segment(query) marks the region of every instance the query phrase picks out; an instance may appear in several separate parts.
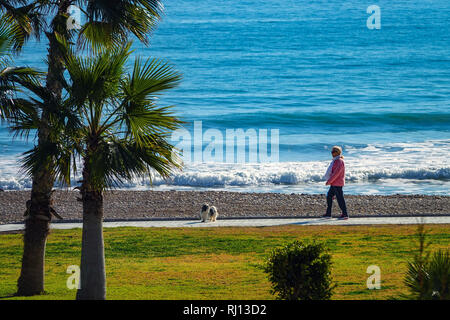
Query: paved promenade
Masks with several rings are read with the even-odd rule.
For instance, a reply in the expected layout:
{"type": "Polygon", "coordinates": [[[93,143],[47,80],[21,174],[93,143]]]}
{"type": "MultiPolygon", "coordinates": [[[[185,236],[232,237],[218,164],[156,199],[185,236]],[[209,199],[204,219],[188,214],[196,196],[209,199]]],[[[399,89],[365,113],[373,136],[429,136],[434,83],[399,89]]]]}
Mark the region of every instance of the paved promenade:
{"type": "MultiPolygon", "coordinates": [[[[336,218],[329,219],[319,218],[285,218],[237,219],[226,219],[203,223],[198,220],[162,220],[140,221],[108,221],[104,222],[104,227],[162,227],[171,228],[194,227],[260,227],[269,226],[292,225],[310,226],[311,225],[370,225],[393,224],[417,224],[421,223],[430,224],[450,224],[450,215],[446,216],[407,217],[357,217],[346,220],[339,220],[336,218]]],[[[52,229],[70,229],[83,227],[81,223],[63,222],[58,222],[51,225],[52,229]]],[[[24,224],[7,224],[5,225],[0,225],[0,232],[24,230],[24,224]]]]}

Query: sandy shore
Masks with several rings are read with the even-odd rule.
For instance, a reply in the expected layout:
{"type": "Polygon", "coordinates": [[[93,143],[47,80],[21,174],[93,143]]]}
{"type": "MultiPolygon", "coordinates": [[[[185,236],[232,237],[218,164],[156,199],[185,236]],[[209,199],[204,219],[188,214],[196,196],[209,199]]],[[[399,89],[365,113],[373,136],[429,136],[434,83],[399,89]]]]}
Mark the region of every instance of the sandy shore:
{"type": "MultiPolygon", "coordinates": [[[[316,217],[325,213],[326,205],[325,195],[288,194],[268,193],[249,193],[214,191],[122,191],[105,192],[104,203],[105,220],[120,219],[184,218],[197,218],[201,205],[205,202],[214,205],[218,208],[220,217],[316,217]]],[[[417,215],[450,215],[450,196],[400,195],[378,196],[368,196],[346,195],[346,201],[350,216],[417,215]]],[[[0,224],[22,222],[26,201],[30,196],[28,191],[0,192],[0,224]]],[[[70,191],[57,191],[54,195],[54,206],[56,210],[65,220],[74,221],[81,221],[82,213],[81,202],[77,201],[78,192],[70,191]]],[[[339,209],[335,200],[333,211],[334,216],[339,214],[339,209]]]]}

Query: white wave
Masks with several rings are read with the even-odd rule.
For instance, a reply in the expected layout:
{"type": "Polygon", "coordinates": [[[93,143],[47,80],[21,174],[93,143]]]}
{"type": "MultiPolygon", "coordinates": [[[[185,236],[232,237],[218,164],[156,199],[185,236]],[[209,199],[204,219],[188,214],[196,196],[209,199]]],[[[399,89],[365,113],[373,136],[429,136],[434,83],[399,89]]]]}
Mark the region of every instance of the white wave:
{"type": "MultiPolygon", "coordinates": [[[[401,143],[373,144],[360,148],[346,148],[345,160],[346,166],[346,181],[351,182],[358,182],[383,179],[450,180],[450,162],[448,156],[450,152],[450,140],[445,141],[429,141],[421,143],[401,143]]],[[[329,163],[328,161],[290,162],[251,164],[220,164],[202,163],[189,165],[183,172],[174,174],[167,184],[178,186],[207,187],[242,186],[278,184],[295,185],[323,181],[322,177],[329,163]]],[[[153,182],[156,185],[167,183],[157,179],[153,182]]]]}
{"type": "MultiPolygon", "coordinates": [[[[428,141],[420,143],[399,143],[373,144],[358,148],[345,145],[346,181],[350,183],[355,183],[390,179],[433,180],[450,180],[450,162],[448,156],[450,152],[450,140],[443,140],[439,141],[428,141]]],[[[167,182],[157,176],[153,176],[153,185],[158,186],[164,185],[182,187],[244,187],[253,186],[258,187],[282,185],[298,185],[321,182],[330,160],[320,161],[233,164],[219,163],[192,163],[187,165],[182,172],[175,172],[167,182]]],[[[28,177],[17,174],[17,164],[15,160],[3,158],[0,162],[0,188],[7,189],[23,189],[31,187],[31,181],[28,177]]],[[[150,179],[144,178],[127,183],[124,188],[144,188],[150,186],[150,179]]]]}
{"type": "Polygon", "coordinates": [[[24,175],[19,173],[19,169],[20,167],[18,163],[16,158],[12,156],[6,157],[0,157],[0,188],[7,190],[22,190],[27,188],[31,188],[32,184],[32,179],[24,175]]]}

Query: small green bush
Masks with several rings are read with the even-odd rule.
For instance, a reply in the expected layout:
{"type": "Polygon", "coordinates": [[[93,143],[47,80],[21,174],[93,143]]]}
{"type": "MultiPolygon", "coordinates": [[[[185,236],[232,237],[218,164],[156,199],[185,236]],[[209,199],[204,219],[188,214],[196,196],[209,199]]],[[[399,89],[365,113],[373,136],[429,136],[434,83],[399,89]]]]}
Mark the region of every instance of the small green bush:
{"type": "Polygon", "coordinates": [[[307,244],[299,241],[295,241],[283,247],[274,249],[269,256],[263,268],[265,272],[269,274],[269,280],[272,284],[271,294],[277,294],[277,299],[282,300],[327,300],[331,298],[334,288],[331,277],[331,256],[327,253],[323,244],[315,243],[307,244]]]}
{"type": "Polygon", "coordinates": [[[418,300],[450,300],[450,251],[439,250],[432,255],[430,260],[430,253],[426,252],[426,248],[430,245],[426,241],[426,233],[424,229],[424,225],[419,225],[417,234],[419,246],[413,261],[409,262],[407,272],[404,281],[409,290],[409,295],[406,295],[406,298],[418,300]]]}

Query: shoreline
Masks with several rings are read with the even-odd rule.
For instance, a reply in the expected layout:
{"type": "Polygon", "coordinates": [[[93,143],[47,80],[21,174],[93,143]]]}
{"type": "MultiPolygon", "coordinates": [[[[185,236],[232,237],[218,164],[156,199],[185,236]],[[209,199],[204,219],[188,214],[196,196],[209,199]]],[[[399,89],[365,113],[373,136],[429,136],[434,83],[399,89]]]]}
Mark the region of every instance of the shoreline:
{"type": "MultiPolygon", "coordinates": [[[[205,202],[217,207],[220,219],[237,218],[241,219],[268,218],[284,218],[319,217],[326,211],[326,199],[324,194],[248,193],[244,192],[224,191],[153,191],[115,190],[104,192],[104,221],[122,221],[155,220],[198,219],[201,205],[205,202]]],[[[349,215],[354,217],[399,216],[450,215],[450,196],[414,195],[404,195],[397,194],[393,195],[345,195],[349,215]]],[[[30,196],[30,191],[7,191],[0,193],[0,224],[22,223],[25,204],[30,196]]],[[[65,191],[57,190],[54,194],[54,208],[63,218],[62,222],[82,221],[82,203],[78,201],[79,191],[65,191]]],[[[341,214],[335,199],[333,206],[333,216],[341,214]]],[[[60,221],[53,218],[52,222],[60,221]]]]}

